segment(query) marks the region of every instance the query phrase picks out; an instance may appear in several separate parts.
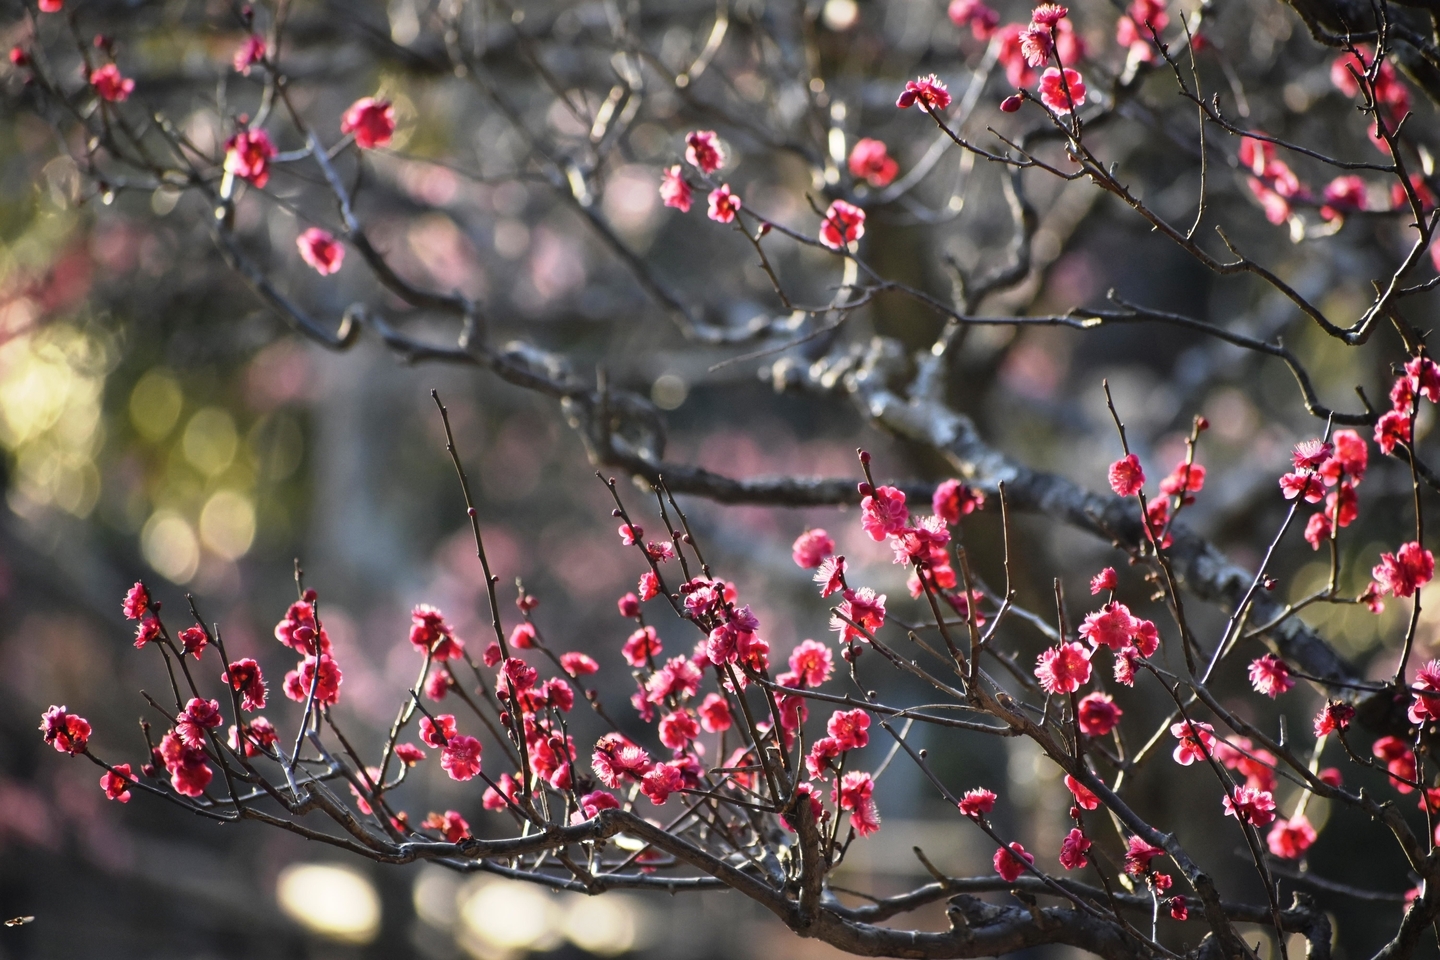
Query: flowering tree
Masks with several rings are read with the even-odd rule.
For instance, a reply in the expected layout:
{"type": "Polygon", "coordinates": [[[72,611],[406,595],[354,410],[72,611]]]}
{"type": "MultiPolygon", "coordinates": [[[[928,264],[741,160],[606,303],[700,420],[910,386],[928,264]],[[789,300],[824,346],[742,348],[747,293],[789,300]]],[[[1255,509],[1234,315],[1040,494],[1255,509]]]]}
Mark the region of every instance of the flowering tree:
{"type": "Polygon", "coordinates": [[[1135,1],[1122,12],[1044,4],[1006,19],[979,0],[955,0],[945,13],[961,32],[916,52],[905,80],[858,26],[872,14],[845,0],[784,9],[720,6],[702,43],[666,49],[670,20],[614,4],[573,11],[441,2],[409,31],[361,29],[343,42],[401,78],[327,113],[344,83],[315,61],[329,32],[284,3],[190,26],[233,33],[233,59],[219,77],[177,79],[136,55],[150,22],[48,0],[12,18],[11,95],[54,128],[80,180],[76,195],[109,205],[141,192],[177,196],[231,271],[297,332],[339,352],[372,333],[406,361],[467,365],[558,401],[598,467],[642,479],[655,496],[644,515],[608,480],[620,537],[640,579],[617,607],[634,628],[608,663],[546,633],[522,590],[519,624],[507,633],[463,460],[449,441],[486,581],[493,638],[466,643],[431,606],[413,611],[416,680],[379,747],[347,737],[330,709],[342,698],[344,650],[331,643],[320,598],[302,582],[274,637],[301,658],[279,686],[297,708],[279,723],[258,661],[227,656],[222,631],[191,606],[180,625],[140,582],[123,599],[139,647],[160,651],[171,695],[147,702],[148,756],[136,763],[65,705],[44,714],[45,742],[98,764],[107,798],[153,797],[214,821],[253,820],[387,864],[426,860],[595,895],[613,889],[739,890],[801,934],[860,955],[968,958],[1063,943],[1106,957],[1254,955],[1237,923],[1303,937],[1307,954],[1328,957],[1333,931],[1316,893],[1385,897],[1303,869],[1318,832],[1306,812],[1315,797],[1373,820],[1374,842],[1398,845],[1410,872],[1387,893],[1406,902],[1380,957],[1411,956],[1440,913],[1430,722],[1440,717],[1440,663],[1420,653],[1421,589],[1434,575],[1422,515],[1440,482],[1417,446],[1440,398],[1440,374],[1411,315],[1429,303],[1437,211],[1428,103],[1440,93],[1435,26],[1418,8],[1322,1],[1266,10],[1135,1]],[[854,404],[872,424],[941,457],[955,478],[882,484],[864,451],[855,477],[736,478],[665,458],[663,417],[653,403],[529,339],[495,342],[503,311],[456,274],[448,285],[375,238],[377,221],[445,214],[447,199],[422,183],[397,201],[397,161],[482,182],[534,180],[593,237],[623,283],[696,348],[744,349],[776,388],[854,404]],[[1253,534],[1254,570],[1233,562],[1181,519],[1206,491],[1206,416],[1193,416],[1178,464],[1154,485],[1107,387],[1110,496],[1010,459],[960,408],[968,352],[988,329],[1119,327],[1202,339],[1200,383],[1237,361],[1295,383],[1292,403],[1314,422],[1287,465],[1254,463],[1285,508],[1278,526],[1253,534]],[[830,642],[803,641],[783,660],[680,510],[680,496],[792,506],[857,503],[863,533],[908,570],[913,615],[853,576],[826,530],[810,529],[792,553],[833,605],[830,642]],[[1260,303],[1224,320],[1162,309],[1117,295],[1037,310],[1038,283],[1086,214],[1062,211],[1072,183],[1090,205],[1103,196],[1165,244],[1260,303]],[[932,883],[855,906],[830,884],[851,846],[884,829],[867,743],[920,770],[957,819],[994,845],[993,876],[947,877],[920,854],[932,883]],[[1063,774],[1073,825],[1057,850],[1027,850],[991,822],[1000,784],[947,782],[910,739],[918,724],[958,737],[1027,737],[1063,774]],[[1258,878],[1258,897],[1226,895],[1183,825],[1159,822],[1126,790],[1144,766],[1197,766],[1258,878]],[[725,241],[712,272],[751,270],[757,289],[683,292],[666,275],[664,251],[641,252],[607,199],[641,148],[661,158],[644,190],[680,217],[697,250],[725,241]],[[1136,575],[1094,570],[1084,613],[1056,582],[1053,603],[1025,605],[1011,576],[1012,514],[1034,514],[1108,541],[1136,575]],[[395,143],[420,86],[440,77],[506,133],[468,156],[403,153],[395,143]],[[1409,604],[1381,675],[1361,669],[1300,615],[1331,604],[1380,609],[1409,604]],[[1336,400],[1279,334],[1313,334],[1386,373],[1390,405],[1336,400]],[[1367,471],[1403,488],[1408,532],[1393,549],[1356,562],[1347,541],[1367,471]],[[414,816],[403,808],[406,772],[428,762],[481,791],[493,824],[472,827],[456,810],[414,816]],[[872,244],[915,226],[983,239],[947,254],[949,292],[872,244]],[[1301,537],[1329,563],[1326,583],[1287,604],[1273,597],[1277,567],[1301,537]],[[1004,581],[988,584],[972,567],[965,529],[979,510],[1000,514],[1004,581]],[[927,331],[861,336],[856,327],[900,303],[925,312],[927,331]],[[1293,61],[1258,53],[1261,19],[1299,16],[1293,61]],[[884,703],[870,679],[892,670],[933,688],[927,703],[884,703]],[[295,215],[294,250],[267,250],[259,235],[271,208],[295,215]],[[310,269],[330,283],[366,274],[350,306],[292,280],[310,269]],[[694,626],[695,648],[667,650],[651,621],[667,612],[694,626]],[[629,669],[631,706],[606,702],[589,677],[629,669]],[[1005,203],[960,221],[972,183],[987,177],[1005,203]],[[737,175],[742,163],[805,172],[747,192],[737,175]],[[943,900],[949,928],[922,932],[893,921],[943,900]],[[1254,717],[1260,697],[1296,705],[1277,733],[1254,717]],[[728,302],[765,300],[758,318],[737,323],[728,302]],[[1195,601],[1222,611],[1219,629],[1195,626],[1195,601]],[[1232,662],[1248,662],[1248,689],[1226,686],[1232,662]],[[1134,613],[1153,594],[1166,612],[1158,623],[1134,613]],[[1371,768],[1386,781],[1379,791],[1353,786],[1371,768]],[[1318,279],[1296,265],[1329,257],[1318,279]],[[580,723],[576,687],[594,715],[580,723]]]}

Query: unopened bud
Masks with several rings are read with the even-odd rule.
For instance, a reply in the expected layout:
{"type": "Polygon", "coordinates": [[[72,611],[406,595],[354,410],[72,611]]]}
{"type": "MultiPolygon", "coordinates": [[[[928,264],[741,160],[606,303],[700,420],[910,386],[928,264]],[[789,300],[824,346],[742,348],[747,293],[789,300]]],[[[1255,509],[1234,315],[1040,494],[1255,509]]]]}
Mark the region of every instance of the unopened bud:
{"type": "Polygon", "coordinates": [[[862,497],[866,497],[873,496],[874,490],[870,483],[862,481],[857,486],[858,491],[862,497]]]}
{"type": "Polygon", "coordinates": [[[770,223],[766,222],[761,225],[758,233],[759,237],[765,237],[770,232],[772,228],[770,223]]]}
{"type": "Polygon", "coordinates": [[[473,506],[468,508],[467,509],[467,515],[472,518],[477,517],[477,511],[473,506]]]}
{"type": "Polygon", "coordinates": [[[1017,94],[1012,94],[1004,99],[1000,104],[999,108],[1002,112],[1009,113],[1014,113],[1020,110],[1023,103],[1023,98],[1017,94]]]}
{"type": "Polygon", "coordinates": [[[508,712],[502,711],[499,715],[500,723],[504,726],[508,726],[510,721],[510,716],[508,712]]]}
{"type": "Polygon", "coordinates": [[[317,592],[313,589],[306,589],[301,596],[303,600],[308,603],[314,603],[318,596],[317,592]]]}
{"type": "Polygon", "coordinates": [[[1265,576],[1262,581],[1262,585],[1266,591],[1273,591],[1277,585],[1277,580],[1273,577],[1269,576],[1265,576]]]}
{"type": "Polygon", "coordinates": [[[1202,415],[1195,418],[1195,426],[1198,431],[1204,431],[1209,429],[1210,425],[1209,419],[1202,415]]]}
{"type": "Polygon", "coordinates": [[[871,461],[871,454],[867,451],[862,449],[858,451],[859,461],[864,465],[868,465],[871,461]]]}
{"type": "Polygon", "coordinates": [[[18,68],[22,68],[29,65],[30,59],[27,53],[19,46],[14,46],[9,52],[9,58],[12,65],[18,68]]]}

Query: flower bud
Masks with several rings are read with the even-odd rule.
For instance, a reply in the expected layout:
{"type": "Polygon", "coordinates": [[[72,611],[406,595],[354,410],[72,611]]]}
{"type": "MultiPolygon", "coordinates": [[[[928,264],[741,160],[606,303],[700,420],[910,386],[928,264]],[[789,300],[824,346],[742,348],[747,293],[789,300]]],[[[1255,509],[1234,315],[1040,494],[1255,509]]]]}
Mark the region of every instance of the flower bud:
{"type": "Polygon", "coordinates": [[[1009,113],[1015,113],[1021,108],[1023,101],[1022,97],[1017,94],[1012,94],[1004,99],[1000,104],[999,108],[1002,112],[1009,113]]]}

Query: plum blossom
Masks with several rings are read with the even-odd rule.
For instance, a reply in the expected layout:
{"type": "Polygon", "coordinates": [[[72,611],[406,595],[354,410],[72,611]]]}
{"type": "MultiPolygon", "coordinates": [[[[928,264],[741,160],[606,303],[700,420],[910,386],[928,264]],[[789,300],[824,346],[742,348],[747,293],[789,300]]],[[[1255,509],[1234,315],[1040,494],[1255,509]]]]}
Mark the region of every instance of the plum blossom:
{"type": "Polygon", "coordinates": [[[1137,454],[1127,454],[1126,456],[1112,463],[1107,474],[1110,488],[1119,496],[1129,497],[1137,494],[1143,487],[1145,476],[1137,454]]]}
{"type": "Polygon", "coordinates": [[[692,204],[692,189],[689,184],[684,178],[682,168],[678,163],[664,170],[659,191],[664,206],[678,209],[682,212],[689,212],[692,204]]]}
{"type": "Polygon", "coordinates": [[[932,496],[932,512],[950,524],[959,523],[962,517],[984,507],[985,497],[983,493],[968,486],[956,479],[952,478],[944,481],[939,485],[932,496]]]}
{"type": "Polygon", "coordinates": [[[1440,660],[1432,660],[1420,667],[1412,686],[1414,699],[1407,710],[1412,723],[1423,724],[1440,718],[1440,660]]]}
{"type": "Polygon", "coordinates": [[[828,647],[811,639],[807,639],[797,646],[790,656],[788,662],[789,667],[799,681],[801,686],[813,688],[821,686],[829,679],[833,671],[833,657],[828,647]]]}
{"type": "Polygon", "coordinates": [[[243,710],[252,711],[264,709],[266,702],[266,685],[259,664],[253,658],[244,658],[230,663],[221,677],[222,682],[229,683],[234,690],[242,695],[241,706],[243,710]]]}
{"type": "Polygon", "coordinates": [[[1042,103],[1056,114],[1067,115],[1086,102],[1086,87],[1080,74],[1071,68],[1064,68],[1063,75],[1059,69],[1052,67],[1046,69],[1040,80],[1039,92],[1042,103]]]}
{"type": "Polygon", "coordinates": [[[481,772],[481,742],[474,737],[458,734],[449,738],[442,749],[441,766],[454,781],[468,781],[481,772]]]}
{"type": "Polygon", "coordinates": [[[301,703],[306,702],[312,683],[315,683],[315,698],[317,703],[332,705],[338,702],[340,685],[343,679],[342,673],[335,661],[327,653],[320,656],[319,679],[315,682],[316,668],[316,657],[307,657],[293,670],[286,673],[283,688],[288,698],[301,703]]]}
{"type": "Polygon", "coordinates": [[[847,163],[850,173],[857,179],[863,179],[872,187],[879,189],[889,185],[895,178],[898,172],[898,163],[893,157],[889,156],[886,144],[882,141],[870,138],[862,138],[856,142],[849,155],[847,163]]]}
{"type": "Polygon", "coordinates": [[[713,131],[693,131],[686,135],[686,160],[706,175],[713,173],[724,165],[725,157],[717,134],[713,131]]]}
{"type": "Polygon", "coordinates": [[[646,667],[651,658],[658,656],[663,651],[663,645],[654,627],[646,626],[634,631],[622,646],[622,654],[629,665],[636,668],[646,667]]]}
{"type": "Polygon", "coordinates": [[[260,35],[250,34],[235,51],[232,61],[235,70],[244,75],[249,75],[251,67],[264,61],[267,51],[265,40],[260,35]]]}
{"type": "Polygon", "coordinates": [[[717,222],[727,224],[732,222],[743,205],[739,197],[732,193],[728,184],[722,184],[722,186],[712,191],[708,198],[708,217],[717,222]]]}
{"type": "Polygon", "coordinates": [[[827,733],[837,741],[842,751],[860,749],[866,746],[869,740],[868,729],[871,719],[863,708],[847,711],[835,711],[827,723],[827,733]]]}
{"type": "Polygon", "coordinates": [[[1089,863],[1086,853],[1092,844],[1079,828],[1073,828],[1062,842],[1059,858],[1059,862],[1068,870],[1081,869],[1089,863]]]}
{"type": "Polygon", "coordinates": [[[111,102],[124,102],[135,88],[135,80],[122,76],[117,65],[108,62],[90,73],[88,81],[102,99],[111,102]]]}
{"type": "Polygon", "coordinates": [[[1092,578],[1090,582],[1090,591],[1093,596],[1105,591],[1114,591],[1118,586],[1118,575],[1113,567],[1106,567],[1092,578]]]}
{"type": "Polygon", "coordinates": [[[795,540],[792,546],[792,557],[795,563],[803,569],[813,569],[819,567],[825,558],[833,554],[835,549],[835,542],[823,528],[808,529],[795,540]]]}
{"type": "Polygon", "coordinates": [[[1293,687],[1294,682],[1287,664],[1272,653],[1268,653],[1250,663],[1248,670],[1250,681],[1255,690],[1273,699],[1293,687]]]}
{"type": "Polygon", "coordinates": [[[1173,753],[1174,761],[1183,766],[1189,766],[1197,760],[1204,760],[1208,752],[1212,751],[1216,742],[1211,725],[1201,722],[1180,722],[1171,726],[1171,734],[1179,741],[1173,753]]]}
{"type": "Polygon", "coordinates": [[[1069,642],[1045,650],[1037,660],[1037,666],[1034,672],[1042,687],[1049,694],[1072,693],[1089,680],[1091,672],[1090,654],[1080,643],[1069,642]]]}
{"type": "Polygon", "coordinates": [[[101,776],[99,783],[107,799],[123,803],[127,803],[131,798],[129,790],[129,784],[134,781],[131,765],[127,763],[117,765],[101,776]]]}
{"type": "Polygon", "coordinates": [[[851,622],[872,634],[884,625],[886,613],[886,595],[875,593],[871,588],[863,587],[858,590],[846,589],[843,595],[845,599],[838,605],[838,615],[831,618],[830,628],[840,632],[844,641],[867,639],[864,633],[852,626],[851,622]]]}
{"type": "Polygon", "coordinates": [[[312,227],[301,233],[297,239],[297,247],[303,261],[323,277],[337,272],[342,266],[345,254],[344,248],[330,232],[317,227],[312,227]]]}
{"type": "Polygon", "coordinates": [[[878,831],[880,824],[880,817],[872,796],[874,785],[871,774],[857,771],[844,774],[832,791],[832,800],[839,808],[850,812],[852,825],[859,836],[863,837],[878,831]]]}
{"type": "Polygon", "coordinates": [[[42,716],[41,729],[45,743],[53,745],[58,752],[67,753],[73,756],[85,752],[91,731],[91,725],[83,718],[77,715],[68,713],[66,706],[51,706],[42,716]]]}
{"type": "Polygon", "coordinates": [[[1316,716],[1313,724],[1315,736],[1320,737],[1335,731],[1343,731],[1348,728],[1355,715],[1355,708],[1348,703],[1341,701],[1329,701],[1316,716]]]}
{"type": "Polygon", "coordinates": [[[1258,827],[1267,825],[1275,819],[1275,805],[1273,797],[1270,792],[1257,789],[1247,785],[1236,788],[1234,799],[1227,795],[1223,801],[1226,816],[1233,816],[1243,822],[1258,827]]]}
{"type": "Polygon", "coordinates": [[[1372,575],[1382,593],[1391,594],[1397,597],[1409,597],[1433,578],[1435,564],[1432,552],[1423,548],[1418,542],[1411,541],[1401,546],[1394,554],[1382,553],[1379,563],[1372,570],[1372,575]]]}
{"type": "Polygon", "coordinates": [[[1125,873],[1134,876],[1139,876],[1150,872],[1152,859],[1165,853],[1162,848],[1151,845],[1138,836],[1132,836],[1128,842],[1125,858],[1125,873]]]}
{"type": "Polygon", "coordinates": [[[825,597],[844,589],[844,579],[846,567],[846,562],[843,556],[827,557],[817,569],[813,579],[821,585],[820,596],[825,597]]]}
{"type": "Polygon", "coordinates": [[[996,794],[986,788],[976,788],[966,792],[958,804],[961,813],[972,818],[978,818],[992,811],[995,805],[997,798],[996,794]]]}
{"type": "Polygon", "coordinates": [[[226,141],[225,170],[234,176],[247,181],[257,188],[263,188],[268,181],[270,160],[276,155],[276,149],[264,130],[242,129],[226,141]]]}
{"type": "Polygon", "coordinates": [[[906,505],[906,494],[891,486],[882,486],[866,493],[861,502],[861,524],[866,533],[876,542],[881,542],[891,535],[902,532],[907,526],[909,515],[906,505]]]}
{"type": "Polygon", "coordinates": [[[559,659],[563,670],[572,677],[578,678],[583,675],[591,675],[597,673],[599,669],[598,663],[592,657],[580,652],[573,651],[562,654],[559,659]]]}
{"type": "Polygon", "coordinates": [[[932,113],[944,109],[950,105],[951,97],[945,85],[936,75],[932,74],[913,81],[908,81],[904,90],[896,102],[897,108],[904,109],[917,103],[921,104],[921,109],[932,113]]]}
{"type": "Polygon", "coordinates": [[[1026,864],[1033,864],[1034,856],[1025,851],[1024,847],[1018,842],[1014,842],[997,850],[993,858],[993,864],[996,871],[1007,883],[1014,883],[1025,870],[1026,864]]]}
{"type": "Polygon", "coordinates": [[[819,232],[820,244],[834,250],[846,249],[851,243],[859,240],[864,235],[865,211],[843,200],[834,200],[827,210],[819,232]]]}
{"type": "Polygon", "coordinates": [[[1107,736],[1118,723],[1123,711],[1115,705],[1109,695],[1093,691],[1078,702],[1077,719],[1081,732],[1089,736],[1107,736]]]}
{"type": "Polygon", "coordinates": [[[985,4],[982,0],[951,0],[946,13],[956,26],[970,25],[973,36],[980,41],[988,41],[999,23],[999,13],[985,4]]]}
{"type": "Polygon", "coordinates": [[[122,612],[126,619],[135,620],[141,619],[150,607],[151,600],[147,589],[142,582],[137,581],[127,592],[122,602],[122,612]]]}
{"type": "Polygon", "coordinates": [[[1284,859],[1298,859],[1317,839],[1317,831],[1302,814],[1288,820],[1280,819],[1276,821],[1267,837],[1267,846],[1274,856],[1284,859]]]}
{"type": "Polygon", "coordinates": [[[394,108],[390,102],[366,96],[354,102],[346,111],[342,118],[341,133],[354,135],[356,145],[362,149],[371,149],[388,145],[391,141],[396,125],[394,108]]]}

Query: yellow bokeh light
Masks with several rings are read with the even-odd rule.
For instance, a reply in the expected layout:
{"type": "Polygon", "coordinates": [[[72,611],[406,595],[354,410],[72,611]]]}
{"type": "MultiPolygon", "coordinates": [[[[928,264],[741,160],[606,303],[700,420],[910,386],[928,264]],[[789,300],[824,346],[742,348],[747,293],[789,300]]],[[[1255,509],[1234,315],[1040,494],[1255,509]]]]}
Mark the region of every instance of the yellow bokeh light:
{"type": "Polygon", "coordinates": [[[577,897],[567,914],[564,926],[566,937],[577,946],[590,953],[600,956],[615,956],[628,952],[637,946],[640,919],[633,899],[622,895],[611,894],[601,897],[577,897]]]}
{"type": "Polygon", "coordinates": [[[480,949],[472,952],[491,955],[523,951],[542,951],[551,949],[559,944],[561,937],[559,930],[562,920],[558,906],[544,891],[521,881],[495,879],[478,882],[464,894],[458,911],[462,928],[461,945],[472,939],[480,949]]]}
{"type": "Polygon", "coordinates": [[[364,945],[373,941],[380,931],[381,903],[375,887],[366,876],[348,867],[320,864],[292,864],[281,871],[277,881],[276,895],[280,908],[293,919],[314,933],[344,942],[364,945]]]}
{"type": "Polygon", "coordinates": [[[256,527],[255,508],[250,499],[244,495],[232,490],[220,490],[207,501],[200,514],[199,527],[201,540],[206,547],[222,558],[233,561],[245,555],[253,543],[256,527]]]}
{"type": "Polygon", "coordinates": [[[182,450],[187,461],[205,476],[215,476],[223,472],[231,465],[237,452],[239,439],[234,421],[228,412],[216,407],[207,407],[197,412],[190,420],[186,426],[182,440],[182,450]]]}
{"type": "Polygon", "coordinates": [[[183,409],[183,393],[176,378],[167,370],[155,368],[143,375],[132,390],[129,402],[129,413],[132,424],[141,435],[151,441],[162,440],[174,427],[183,409]]]}
{"type": "Polygon", "coordinates": [[[199,563],[199,545],[190,524],[178,514],[168,510],[159,510],[152,515],[141,530],[141,550],[148,564],[161,575],[178,584],[186,583],[194,577],[199,563]]]}

